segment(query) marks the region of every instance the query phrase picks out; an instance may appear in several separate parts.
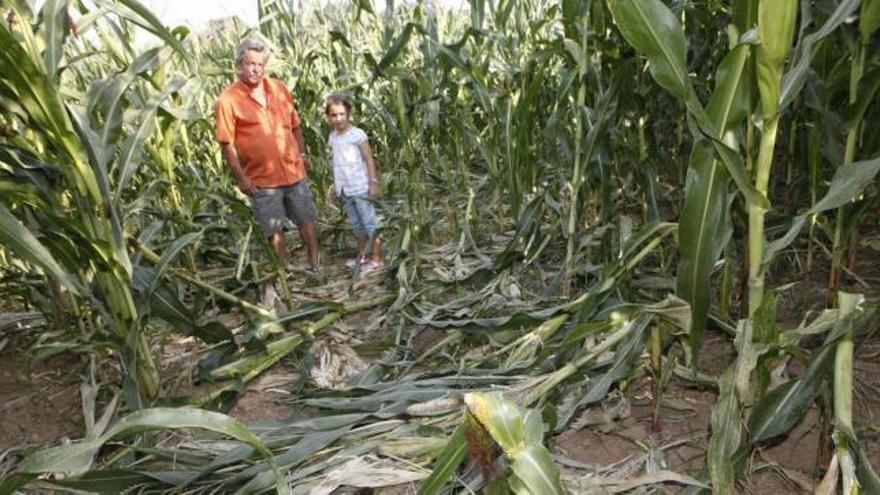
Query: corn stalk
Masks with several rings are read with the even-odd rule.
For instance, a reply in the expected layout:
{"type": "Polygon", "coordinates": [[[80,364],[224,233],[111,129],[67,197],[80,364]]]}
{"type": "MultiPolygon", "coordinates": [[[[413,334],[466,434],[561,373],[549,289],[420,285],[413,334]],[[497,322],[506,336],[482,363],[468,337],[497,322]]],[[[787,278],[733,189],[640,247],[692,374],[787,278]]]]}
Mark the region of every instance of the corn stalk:
{"type": "MultiPolygon", "coordinates": [[[[788,54],[791,51],[798,8],[798,2],[794,0],[770,1],[764,0],[759,3],[758,14],[758,30],[761,43],[756,50],[756,69],[762,121],[762,131],[755,171],[755,188],[762,195],[767,196],[781,110],[780,101],[783,71],[788,54]]],[[[766,210],[751,204],[748,208],[749,222],[749,294],[748,309],[751,317],[760,306],[763,297],[765,280],[764,259],[764,221],[766,210]]]]}
{"type": "MultiPolygon", "coordinates": [[[[866,59],[872,37],[880,25],[880,1],[874,0],[862,0],[861,11],[859,18],[859,35],[858,40],[853,49],[851,56],[848,102],[851,107],[856,107],[860,99],[872,100],[877,90],[876,84],[860,94],[860,85],[865,73],[866,59]]],[[[844,206],[838,209],[834,230],[832,253],[832,262],[828,286],[828,301],[835,301],[835,295],[840,286],[842,268],[846,251],[845,228],[847,221],[847,208],[844,206]]],[[[855,161],[862,125],[863,111],[856,114],[847,131],[843,165],[851,164],[855,161]]],[[[859,221],[852,221],[852,229],[858,230],[859,221]]]]}
{"type": "MultiPolygon", "coordinates": [[[[120,348],[126,348],[124,364],[133,379],[138,394],[152,400],[158,394],[158,373],[146,338],[139,323],[137,311],[131,289],[131,266],[123,239],[123,233],[118,213],[112,201],[105,169],[89,160],[96,155],[81,136],[92,130],[80,127],[70,116],[69,110],[56,88],[57,70],[68,33],[67,22],[55,22],[60,18],[67,20],[66,2],[47,2],[41,14],[46,23],[41,31],[46,38],[38,39],[32,30],[33,15],[23,3],[15,3],[11,9],[19,23],[0,25],[0,43],[5,47],[2,53],[4,70],[0,74],[0,82],[5,104],[17,99],[16,115],[25,126],[34,130],[36,141],[25,151],[32,154],[44,147],[51,153],[49,160],[61,163],[60,171],[65,181],[66,191],[60,193],[43,189],[47,203],[58,207],[53,225],[74,238],[80,236],[87,242],[85,259],[74,261],[72,266],[63,267],[72,275],[59,278],[58,247],[38,246],[36,236],[30,238],[29,246],[40,252],[17,251],[19,255],[37,264],[73,292],[89,294],[102,310],[106,325],[110,328],[120,348]],[[40,58],[37,46],[45,42],[44,57],[40,58]],[[72,279],[79,279],[76,285],[69,284],[72,279]]],[[[16,230],[27,228],[7,215],[3,223],[15,226],[16,230]]],[[[21,249],[22,244],[4,234],[3,243],[21,249]]],[[[48,224],[30,227],[36,230],[53,227],[48,224]]],[[[135,398],[132,407],[139,407],[139,400],[135,398]]]]}

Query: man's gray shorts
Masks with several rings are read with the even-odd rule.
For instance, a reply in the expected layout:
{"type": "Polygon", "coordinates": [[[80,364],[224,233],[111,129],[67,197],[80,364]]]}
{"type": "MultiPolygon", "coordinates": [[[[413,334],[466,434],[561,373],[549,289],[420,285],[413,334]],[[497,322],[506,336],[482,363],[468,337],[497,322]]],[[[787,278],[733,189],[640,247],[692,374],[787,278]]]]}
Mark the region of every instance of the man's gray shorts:
{"type": "Polygon", "coordinates": [[[316,209],[314,200],[310,191],[308,179],[304,179],[292,185],[274,188],[259,188],[257,194],[251,198],[252,209],[259,225],[266,237],[270,237],[276,233],[282,231],[285,215],[299,226],[316,221],[316,209]]]}

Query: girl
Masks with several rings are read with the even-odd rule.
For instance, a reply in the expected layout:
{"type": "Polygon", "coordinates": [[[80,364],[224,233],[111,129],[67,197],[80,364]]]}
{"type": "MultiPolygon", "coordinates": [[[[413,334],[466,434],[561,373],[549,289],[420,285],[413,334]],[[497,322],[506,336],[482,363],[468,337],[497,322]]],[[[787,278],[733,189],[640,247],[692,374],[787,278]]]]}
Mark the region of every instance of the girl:
{"type": "Polygon", "coordinates": [[[351,269],[358,263],[364,273],[382,268],[381,245],[378,235],[378,220],[373,203],[380,195],[376,168],[366,134],[360,129],[352,125],[353,105],[347,96],[334,94],[326,98],[325,115],[332,128],[328,141],[331,150],[334,175],[334,194],[341,198],[357,240],[357,258],[346,263],[351,269]],[[366,256],[366,249],[368,242],[372,242],[370,260],[366,256]]]}

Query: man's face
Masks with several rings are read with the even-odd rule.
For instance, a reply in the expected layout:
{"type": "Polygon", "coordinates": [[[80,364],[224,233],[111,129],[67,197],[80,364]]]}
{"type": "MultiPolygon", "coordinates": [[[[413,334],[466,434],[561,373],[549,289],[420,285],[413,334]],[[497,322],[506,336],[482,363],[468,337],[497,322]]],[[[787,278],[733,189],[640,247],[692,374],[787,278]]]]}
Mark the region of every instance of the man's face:
{"type": "Polygon", "coordinates": [[[266,54],[257,52],[252,50],[246,50],[243,57],[238,66],[239,71],[238,75],[240,80],[249,86],[254,87],[260,84],[264,75],[266,54]]]}

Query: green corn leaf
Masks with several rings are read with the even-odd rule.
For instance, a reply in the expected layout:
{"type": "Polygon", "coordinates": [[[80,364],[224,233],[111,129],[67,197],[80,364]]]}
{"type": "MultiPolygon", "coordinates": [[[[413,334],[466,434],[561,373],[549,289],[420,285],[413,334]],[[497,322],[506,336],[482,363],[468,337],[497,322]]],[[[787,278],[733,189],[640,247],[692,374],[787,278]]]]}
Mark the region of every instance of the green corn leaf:
{"type": "MultiPolygon", "coordinates": [[[[136,0],[120,0],[118,2],[128,8],[134,15],[129,15],[129,12],[114,9],[120,14],[126,17],[135,24],[154,34],[170,46],[185,60],[193,60],[191,55],[172,32],[168,30],[155,14],[136,0]]],[[[112,7],[112,3],[108,4],[112,7]]]]}
{"type": "Polygon", "coordinates": [[[19,490],[30,482],[38,477],[38,474],[22,473],[14,473],[0,480],[0,495],[13,495],[21,493],[19,490]]]}
{"type": "MultiPolygon", "coordinates": [[[[328,447],[342,437],[349,431],[349,426],[337,430],[318,432],[307,435],[291,447],[283,454],[278,456],[274,461],[280,470],[287,471],[300,465],[314,455],[328,447]]],[[[272,488],[273,483],[277,484],[277,475],[273,466],[260,463],[249,467],[232,477],[228,482],[233,485],[249,479],[235,494],[250,494],[263,493],[272,488]]],[[[203,471],[207,473],[212,472],[212,468],[206,466],[203,471]]],[[[181,484],[183,486],[196,478],[194,477],[181,484]]]]}
{"type": "Polygon", "coordinates": [[[530,416],[526,417],[514,402],[504,399],[499,392],[466,394],[465,401],[470,412],[489,433],[492,438],[512,461],[511,467],[516,481],[511,480],[511,487],[515,493],[524,495],[538,493],[551,495],[564,493],[560,482],[559,473],[551,456],[541,442],[543,435],[537,435],[538,426],[536,417],[530,416]],[[537,441],[526,442],[526,438],[537,441]]]}
{"type": "Polygon", "coordinates": [[[727,54],[718,67],[715,78],[717,85],[710,98],[706,110],[709,118],[716,127],[724,134],[726,130],[737,125],[745,119],[751,106],[748,90],[749,80],[748,62],[750,58],[750,51],[752,44],[757,40],[752,36],[747,35],[727,54]]]}
{"type": "Polygon", "coordinates": [[[607,3],[615,22],[623,35],[630,44],[649,59],[651,73],[658,84],[681,100],[686,101],[691,98],[692,90],[687,71],[686,42],[683,30],[673,13],[660,0],[612,0],[607,3]]]}
{"type": "Polygon", "coordinates": [[[835,425],[835,427],[846,439],[847,445],[856,453],[856,474],[862,489],[859,493],[873,494],[880,493],[880,477],[873,468],[871,464],[871,460],[865,448],[864,444],[857,439],[855,432],[852,428],[846,425],[835,425]]]}
{"type": "Polygon", "coordinates": [[[504,399],[500,393],[491,393],[487,394],[465,394],[465,401],[471,413],[486,429],[503,450],[507,451],[515,448],[523,439],[525,435],[523,415],[519,408],[511,401],[504,399]]]}
{"type": "Polygon", "coordinates": [[[525,434],[524,441],[526,444],[539,443],[543,442],[544,432],[544,423],[539,409],[528,409],[524,416],[525,434]]]}
{"type": "Polygon", "coordinates": [[[800,378],[786,383],[772,390],[757,404],[749,421],[750,442],[753,444],[787,432],[801,420],[818,393],[820,384],[820,375],[826,373],[833,359],[834,352],[832,348],[823,347],[812,360],[807,372],[800,378]]]}
{"type": "Polygon", "coordinates": [[[615,352],[614,361],[610,368],[600,376],[591,379],[587,388],[587,393],[565,417],[561,417],[556,427],[557,433],[565,430],[575,413],[583,407],[597,402],[605,398],[612,385],[628,375],[632,370],[634,363],[644,350],[647,325],[638,325],[618,347],[615,352]]]}
{"type": "Polygon", "coordinates": [[[867,187],[874,182],[875,178],[880,170],[880,157],[873,159],[840,166],[836,169],[828,191],[825,196],[806,212],[795,217],[787,232],[781,237],[768,244],[765,249],[764,263],[767,267],[779,253],[792,243],[811,217],[817,213],[841,207],[853,200],[867,187]]]}
{"type": "Polygon", "coordinates": [[[690,345],[695,354],[701,345],[710,306],[710,276],[715,263],[723,250],[725,237],[730,229],[727,211],[727,186],[729,179],[724,168],[716,162],[710,145],[704,140],[695,144],[691,154],[691,161],[688,173],[685,201],[680,220],[678,236],[681,256],[676,276],[676,293],[691,305],[691,327],[688,331],[690,345]]]}
{"type": "Polygon", "coordinates": [[[587,60],[579,43],[574,40],[566,38],[563,41],[566,51],[572,56],[578,68],[578,72],[581,74],[585,74],[587,69],[587,60]]]}
{"type": "MultiPolygon", "coordinates": [[[[744,196],[749,205],[756,205],[764,209],[769,209],[769,204],[765,197],[757,191],[750,182],[741,159],[735,150],[731,149],[721,140],[720,125],[715,125],[700,103],[695,94],[687,75],[686,54],[686,44],[683,31],[677,20],[670,10],[658,0],[611,0],[609,5],[616,23],[628,42],[649,59],[652,76],[665,89],[684,102],[702,131],[711,138],[716,151],[730,176],[744,196]]],[[[736,94],[736,85],[732,85],[733,94],[736,94]]],[[[719,104],[719,111],[725,107],[719,104]]]]}
{"type": "Polygon", "coordinates": [[[178,79],[166,86],[162,93],[151,100],[147,107],[140,111],[137,118],[139,124],[133,133],[129,135],[122,146],[118,161],[118,166],[121,170],[117,183],[115,196],[118,202],[122,192],[142,162],[139,158],[143,151],[144,142],[152,135],[156,125],[156,113],[163,101],[179,90],[186,84],[186,80],[178,79]]]}
{"type": "Polygon", "coordinates": [[[404,27],[401,33],[396,37],[387,51],[376,65],[374,71],[374,78],[384,73],[401,55],[403,51],[408,45],[414,31],[418,31],[424,33],[424,27],[417,23],[413,22],[409,22],[404,27]]]}
{"type": "Polygon", "coordinates": [[[736,493],[734,464],[730,460],[739,447],[741,442],[740,407],[734,384],[734,379],[736,364],[729,367],[720,380],[720,392],[719,399],[712,412],[711,424],[713,433],[710,439],[708,450],[708,464],[713,494],[731,495],[736,493]]]}
{"type": "Polygon", "coordinates": [[[466,425],[464,421],[455,429],[450,437],[444,450],[438,459],[430,476],[424,481],[419,489],[419,495],[434,495],[438,494],[452,477],[455,471],[464,459],[467,453],[467,444],[465,434],[466,425]]]}
{"type": "Polygon", "coordinates": [[[880,89],[880,67],[877,67],[864,74],[859,84],[858,92],[856,102],[848,108],[845,117],[846,122],[844,126],[844,131],[847,132],[854,128],[861,122],[870,106],[874,101],[875,97],[880,89]]]}
{"type": "Polygon", "coordinates": [[[171,264],[184,249],[200,241],[204,234],[204,230],[192,232],[182,235],[175,239],[167,249],[163,252],[161,257],[154,267],[154,271],[148,272],[153,277],[146,288],[145,295],[149,298],[157,286],[164,276],[166,271],[170,268],[171,264]]]}
{"type": "MultiPolygon", "coordinates": [[[[220,413],[196,409],[170,408],[142,409],[123,418],[101,435],[93,440],[68,444],[37,451],[24,459],[19,467],[18,473],[36,474],[47,473],[62,473],[70,475],[82,474],[89,470],[96,455],[103,445],[112,439],[133,434],[144,430],[190,428],[200,428],[223,434],[253,446],[259,452],[274,464],[273,456],[260,439],[253,434],[247,427],[235,419],[220,413]]],[[[279,493],[288,493],[289,489],[276,470],[277,486],[279,493]]]]}
{"type": "MultiPolygon", "coordinates": [[[[787,432],[801,420],[818,394],[823,378],[827,373],[834,359],[837,341],[852,330],[856,314],[850,311],[847,315],[840,314],[833,330],[820,348],[813,352],[807,370],[797,378],[777,387],[762,398],[755,407],[749,420],[750,443],[754,444],[787,432]]],[[[851,296],[841,293],[841,303],[854,306],[851,296]]]]}
{"type": "Polygon", "coordinates": [[[100,204],[102,199],[96,179],[90,168],[84,163],[80,144],[71,130],[70,123],[65,109],[53,84],[40,69],[41,63],[32,59],[8,28],[6,23],[0,23],[0,46],[4,47],[0,52],[0,66],[11,68],[0,72],[0,91],[5,87],[8,92],[16,95],[31,121],[31,125],[50,137],[64,153],[71,162],[71,166],[61,169],[70,176],[77,190],[95,204],[100,204]]]}
{"type": "Polygon", "coordinates": [[[518,495],[544,494],[549,495],[561,495],[565,493],[560,480],[558,470],[548,450],[540,443],[530,443],[510,456],[514,459],[511,466],[512,474],[522,483],[511,483],[511,486],[518,495]]]}
{"type": "Polygon", "coordinates": [[[22,224],[12,214],[4,205],[0,203],[0,242],[11,249],[17,255],[45,271],[47,275],[51,276],[74,294],[82,294],[82,290],[74,275],[65,270],[58,262],[49,250],[22,224]]]}
{"type": "Polygon", "coordinates": [[[851,17],[859,5],[859,0],[842,0],[820,29],[804,37],[797,47],[790,68],[783,77],[778,109],[780,112],[788,107],[800,92],[806,81],[812,60],[819,48],[820,42],[832,33],[838,27],[851,17]]]}
{"type": "MultiPolygon", "coordinates": [[[[743,195],[747,205],[754,205],[765,210],[770,210],[770,204],[768,199],[751,184],[741,157],[737,152],[717,137],[712,137],[712,143],[718,156],[724,165],[727,172],[736,185],[740,192],[743,195]]],[[[701,125],[701,131],[706,132],[709,127],[705,125],[701,125]]],[[[712,135],[706,134],[711,137],[712,135]]]]}
{"type": "Polygon", "coordinates": [[[43,6],[41,12],[46,47],[43,53],[43,59],[47,74],[48,79],[55,80],[57,76],[58,67],[64,54],[64,44],[69,30],[68,21],[68,7],[71,2],[68,0],[47,0],[43,6]]]}
{"type": "Polygon", "coordinates": [[[171,51],[168,47],[156,47],[147,50],[140,54],[124,71],[105,80],[95,82],[90,89],[87,108],[87,113],[90,122],[103,122],[100,129],[96,129],[102,143],[109,144],[116,140],[122,127],[123,121],[123,113],[125,100],[124,96],[126,91],[137,78],[146,73],[157,69],[169,60],[171,51]]]}
{"type": "MultiPolygon", "coordinates": [[[[209,344],[225,342],[233,342],[234,338],[231,332],[222,324],[218,322],[211,322],[204,325],[198,325],[189,309],[185,307],[165,284],[158,282],[149,295],[149,311],[144,311],[145,314],[162,320],[169,324],[174,330],[185,335],[196,337],[209,344]]],[[[150,268],[137,265],[133,269],[132,286],[142,299],[138,303],[145,304],[145,293],[148,285],[157,279],[150,268]]]]}
{"type": "Polygon", "coordinates": [[[84,475],[74,478],[51,481],[55,486],[77,490],[81,492],[113,494],[125,493],[129,489],[156,481],[155,477],[137,471],[124,469],[91,470],[84,475]]]}
{"type": "Polygon", "coordinates": [[[871,38],[876,30],[880,27],[880,0],[862,0],[859,27],[862,43],[866,45],[870,42],[871,38]]]}

